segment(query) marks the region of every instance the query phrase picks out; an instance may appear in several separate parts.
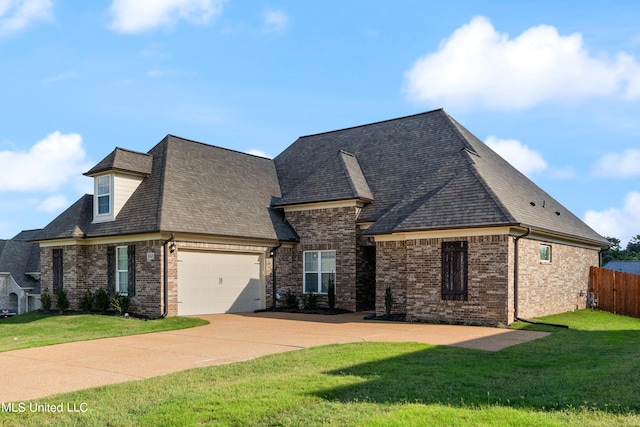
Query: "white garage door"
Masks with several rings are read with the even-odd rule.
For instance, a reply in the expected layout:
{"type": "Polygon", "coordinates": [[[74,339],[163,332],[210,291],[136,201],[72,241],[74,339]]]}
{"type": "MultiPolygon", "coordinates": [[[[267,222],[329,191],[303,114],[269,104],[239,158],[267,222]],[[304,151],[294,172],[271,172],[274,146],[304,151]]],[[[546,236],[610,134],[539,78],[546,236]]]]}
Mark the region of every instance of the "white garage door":
{"type": "Polygon", "coordinates": [[[178,255],[178,315],[188,315],[243,312],[250,312],[254,310],[264,308],[264,291],[261,279],[261,271],[260,254],[242,254],[179,250],[178,255]]]}

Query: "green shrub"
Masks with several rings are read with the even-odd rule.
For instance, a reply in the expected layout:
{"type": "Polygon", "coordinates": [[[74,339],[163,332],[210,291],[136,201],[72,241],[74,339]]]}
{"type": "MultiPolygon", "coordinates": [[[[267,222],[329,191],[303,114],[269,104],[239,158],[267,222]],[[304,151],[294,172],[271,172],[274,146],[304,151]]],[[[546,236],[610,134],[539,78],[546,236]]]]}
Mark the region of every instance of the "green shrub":
{"type": "Polygon", "coordinates": [[[94,301],[94,297],[90,290],[87,290],[83,296],[80,303],[80,309],[85,312],[89,312],[93,309],[94,301]]]}
{"type": "Polygon", "coordinates": [[[317,308],[317,294],[309,292],[303,295],[304,307],[305,309],[309,310],[313,310],[317,308]]]}
{"type": "Polygon", "coordinates": [[[335,308],[336,301],[335,288],[335,281],[332,274],[329,278],[328,283],[328,296],[327,294],[329,308],[332,312],[335,308]]]}
{"type": "Polygon", "coordinates": [[[115,294],[111,301],[111,307],[115,310],[118,315],[123,315],[128,312],[130,304],[130,298],[119,294],[115,294]]]}
{"type": "Polygon", "coordinates": [[[298,304],[298,299],[295,293],[293,292],[289,289],[288,288],[285,294],[285,303],[288,308],[297,308],[298,304]]]}
{"type": "Polygon", "coordinates": [[[385,292],[385,314],[390,315],[392,311],[393,300],[390,286],[387,286],[385,292]]]}
{"type": "Polygon", "coordinates": [[[104,289],[100,288],[95,293],[94,297],[95,309],[99,312],[104,313],[109,309],[110,305],[110,299],[108,293],[104,289]]]}
{"type": "Polygon", "coordinates": [[[47,311],[51,310],[52,300],[51,295],[48,290],[48,289],[45,288],[41,293],[41,309],[47,311]]]}
{"type": "Polygon", "coordinates": [[[56,305],[58,309],[62,312],[66,311],[69,307],[70,303],[68,299],[67,294],[64,290],[59,290],[56,294],[56,305]]]}

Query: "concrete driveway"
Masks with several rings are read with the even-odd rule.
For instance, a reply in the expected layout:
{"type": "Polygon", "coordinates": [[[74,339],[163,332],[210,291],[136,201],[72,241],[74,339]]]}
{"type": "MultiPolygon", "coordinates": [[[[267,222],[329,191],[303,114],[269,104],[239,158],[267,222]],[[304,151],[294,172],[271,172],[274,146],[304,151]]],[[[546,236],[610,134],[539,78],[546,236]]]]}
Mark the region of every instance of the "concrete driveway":
{"type": "Polygon", "coordinates": [[[282,313],[249,313],[200,316],[210,321],[209,325],[188,329],[72,343],[0,353],[0,376],[2,383],[0,390],[0,402],[14,402],[41,398],[55,394],[104,385],[148,378],[188,369],[252,359],[265,355],[327,344],[359,342],[417,342],[438,345],[448,345],[480,350],[495,351],[546,336],[547,333],[493,328],[401,323],[363,320],[364,313],[356,313],[331,316],[282,313]]]}

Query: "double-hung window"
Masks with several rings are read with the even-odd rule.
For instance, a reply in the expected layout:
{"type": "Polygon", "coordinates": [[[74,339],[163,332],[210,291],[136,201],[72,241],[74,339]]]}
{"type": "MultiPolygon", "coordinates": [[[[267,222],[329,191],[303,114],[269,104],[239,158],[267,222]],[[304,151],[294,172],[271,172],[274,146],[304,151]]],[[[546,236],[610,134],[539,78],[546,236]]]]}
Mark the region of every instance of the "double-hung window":
{"type": "Polygon", "coordinates": [[[111,176],[109,175],[102,176],[96,177],[96,207],[98,215],[109,215],[111,212],[111,176]]]}
{"type": "Polygon", "coordinates": [[[466,241],[457,241],[453,242],[442,242],[442,300],[468,300],[468,295],[467,279],[468,271],[467,250],[468,244],[466,241]]]}
{"type": "Polygon", "coordinates": [[[121,246],[116,248],[116,293],[123,295],[128,295],[128,279],[129,275],[128,264],[129,264],[128,257],[128,246],[121,246]]]}
{"type": "Polygon", "coordinates": [[[324,294],[328,292],[329,278],[333,278],[335,284],[336,258],[336,251],[306,251],[304,254],[304,261],[303,288],[305,293],[317,293],[324,294]]]}
{"type": "Polygon", "coordinates": [[[117,294],[134,297],[136,293],[136,280],[135,245],[119,246],[115,247],[111,246],[107,248],[107,291],[111,294],[117,294]]]}

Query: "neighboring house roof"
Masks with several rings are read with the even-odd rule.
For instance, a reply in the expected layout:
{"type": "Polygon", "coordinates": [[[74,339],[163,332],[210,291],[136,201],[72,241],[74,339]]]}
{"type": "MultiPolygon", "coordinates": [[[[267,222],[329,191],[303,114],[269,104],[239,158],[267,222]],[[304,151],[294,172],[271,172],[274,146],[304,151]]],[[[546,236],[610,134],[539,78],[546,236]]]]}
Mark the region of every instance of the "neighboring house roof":
{"type": "Polygon", "coordinates": [[[280,206],[350,199],[362,199],[362,195],[353,189],[347,172],[339,167],[343,152],[350,153],[357,161],[373,201],[364,207],[358,218],[359,222],[374,222],[364,234],[387,234],[397,232],[506,225],[527,227],[603,246],[608,242],[493,151],[441,109],[420,114],[336,131],[301,137],[274,159],[282,191],[280,206]]]}
{"type": "Polygon", "coordinates": [[[611,270],[633,274],[640,275],[640,260],[613,260],[606,263],[603,268],[611,270]]]}
{"type": "Polygon", "coordinates": [[[28,230],[20,233],[10,240],[0,240],[0,272],[5,273],[10,273],[13,278],[18,285],[23,288],[34,288],[31,293],[39,293],[40,286],[39,281],[34,279],[33,275],[39,275],[40,271],[40,253],[38,244],[28,242],[32,237],[38,234],[39,230],[28,230]]]}
{"type": "Polygon", "coordinates": [[[283,213],[271,207],[272,200],[280,197],[280,191],[274,166],[272,160],[184,139],[172,135],[168,135],[146,154],[117,149],[85,175],[91,175],[111,171],[113,167],[120,171],[125,168],[141,170],[139,166],[151,158],[151,170],[122,208],[114,221],[93,223],[93,203],[91,195],[85,195],[43,229],[36,238],[41,241],[69,238],[95,237],[156,232],[176,232],[286,241],[295,241],[299,238],[285,220],[283,213]]]}

